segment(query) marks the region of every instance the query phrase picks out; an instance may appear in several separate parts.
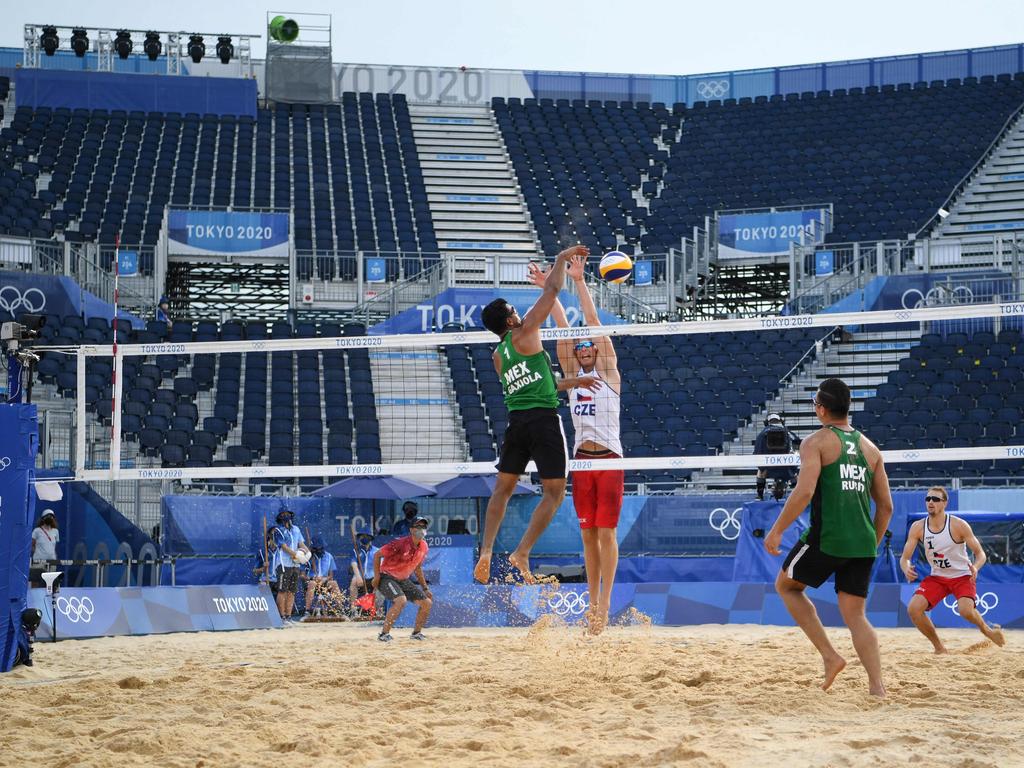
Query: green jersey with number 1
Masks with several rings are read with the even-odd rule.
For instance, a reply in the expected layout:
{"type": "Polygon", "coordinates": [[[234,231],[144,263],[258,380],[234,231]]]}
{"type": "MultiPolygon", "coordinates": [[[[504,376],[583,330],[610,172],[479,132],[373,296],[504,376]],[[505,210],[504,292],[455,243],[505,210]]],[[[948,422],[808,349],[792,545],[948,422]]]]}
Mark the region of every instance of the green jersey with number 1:
{"type": "Polygon", "coordinates": [[[501,382],[506,405],[509,411],[537,408],[547,408],[556,409],[558,405],[557,389],[550,359],[547,352],[543,351],[530,355],[522,355],[515,348],[512,342],[512,335],[510,331],[502,339],[497,348],[501,363],[501,382]]]}
{"type": "Polygon", "coordinates": [[[873,475],[861,448],[861,434],[855,430],[847,432],[835,427],[829,427],[841,442],[841,451],[837,461],[822,467],[811,505],[811,525],[801,536],[801,540],[834,557],[876,557],[877,542],[870,504],[870,491],[873,475]]]}

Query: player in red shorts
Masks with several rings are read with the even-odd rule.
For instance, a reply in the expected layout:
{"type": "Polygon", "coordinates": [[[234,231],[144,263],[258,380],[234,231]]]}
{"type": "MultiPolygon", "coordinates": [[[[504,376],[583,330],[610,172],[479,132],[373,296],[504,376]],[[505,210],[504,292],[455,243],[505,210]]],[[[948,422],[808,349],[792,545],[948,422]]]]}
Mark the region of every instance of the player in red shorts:
{"type": "Polygon", "coordinates": [[[918,576],[911,559],[919,542],[922,546],[932,573],[923,580],[908,605],[908,612],[915,625],[932,643],[937,654],[948,653],[927,613],[949,595],[956,597],[958,614],[976,626],[990,640],[1000,647],[1006,643],[999,625],[988,626],[976,608],[977,593],[976,584],[977,574],[988,558],[968,523],[945,512],[949,494],[939,485],[928,489],[925,498],[928,516],[912,524],[900,562],[901,567],[908,581],[915,581],[918,576]],[[967,553],[969,547],[974,556],[973,564],[969,559],[967,553]]]}
{"type": "MultiPolygon", "coordinates": [[[[574,458],[597,461],[622,457],[620,434],[620,404],[621,378],[613,345],[610,337],[597,337],[592,340],[560,340],[556,348],[563,373],[568,377],[573,370],[577,378],[597,377],[604,385],[596,389],[579,386],[568,388],[570,409],[575,431],[574,458]]],[[[619,559],[617,530],[623,498],[624,472],[618,469],[578,472],[573,473],[572,498],[581,529],[590,603],[588,625],[591,633],[599,634],[607,624],[610,610],[611,593],[619,559]]],[[[570,262],[567,273],[575,284],[586,326],[596,326],[602,324],[584,278],[585,258],[576,255],[570,262]]],[[[556,302],[551,314],[559,328],[569,326],[563,306],[556,302]]],[[[530,265],[530,278],[535,284],[543,285],[544,275],[536,265],[530,265]]]]}

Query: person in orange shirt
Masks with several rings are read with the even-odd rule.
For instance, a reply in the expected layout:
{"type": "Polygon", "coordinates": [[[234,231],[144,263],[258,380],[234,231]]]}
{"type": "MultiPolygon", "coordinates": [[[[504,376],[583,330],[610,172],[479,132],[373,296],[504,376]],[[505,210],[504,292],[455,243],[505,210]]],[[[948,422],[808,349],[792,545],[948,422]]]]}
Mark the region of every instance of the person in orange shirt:
{"type": "Polygon", "coordinates": [[[379,549],[374,556],[373,588],[393,604],[385,617],[384,624],[378,638],[382,642],[390,642],[392,638],[390,631],[409,599],[419,607],[411,638],[417,640],[425,640],[422,630],[428,618],[432,605],[432,595],[422,571],[422,564],[429,550],[425,537],[429,522],[426,518],[418,517],[411,523],[409,535],[393,540],[379,549]],[[414,573],[419,584],[414,583],[410,578],[414,573]]]}

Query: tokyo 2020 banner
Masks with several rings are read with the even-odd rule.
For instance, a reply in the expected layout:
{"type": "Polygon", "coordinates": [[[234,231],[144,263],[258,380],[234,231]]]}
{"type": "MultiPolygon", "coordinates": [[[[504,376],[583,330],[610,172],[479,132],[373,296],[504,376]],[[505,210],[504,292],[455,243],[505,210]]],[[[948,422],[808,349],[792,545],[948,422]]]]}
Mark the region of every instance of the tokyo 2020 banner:
{"type": "Polygon", "coordinates": [[[168,211],[168,254],[173,255],[284,257],[288,257],[289,237],[289,214],[252,212],[175,210],[168,211]]]}
{"type": "Polygon", "coordinates": [[[723,259],[781,255],[788,254],[791,242],[798,242],[802,235],[815,235],[814,243],[823,243],[825,212],[822,208],[796,211],[781,211],[734,214],[719,214],[718,219],[718,256],[723,259]]]}

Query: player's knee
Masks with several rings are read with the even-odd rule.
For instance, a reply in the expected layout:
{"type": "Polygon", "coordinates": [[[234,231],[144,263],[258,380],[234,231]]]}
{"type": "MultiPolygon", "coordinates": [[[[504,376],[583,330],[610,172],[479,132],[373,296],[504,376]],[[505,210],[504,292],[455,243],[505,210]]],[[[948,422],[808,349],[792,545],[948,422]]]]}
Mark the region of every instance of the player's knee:
{"type": "Polygon", "coordinates": [[[977,613],[975,604],[973,600],[969,598],[958,598],[958,609],[961,616],[966,619],[973,619],[977,613]]]}
{"type": "Polygon", "coordinates": [[[912,599],[909,604],[907,609],[910,616],[917,618],[923,617],[927,609],[927,602],[914,599],[912,599]]]}
{"type": "Polygon", "coordinates": [[[565,495],[566,491],[566,483],[565,479],[555,479],[553,480],[547,480],[543,481],[543,495],[550,499],[554,499],[560,502],[565,495]]]}
{"type": "Polygon", "coordinates": [[[405,606],[407,602],[407,598],[405,596],[401,596],[397,598],[393,601],[394,607],[399,610],[405,606]]]}
{"type": "Polygon", "coordinates": [[[421,608],[429,610],[432,606],[432,598],[426,597],[419,601],[421,608]]]}
{"type": "Polygon", "coordinates": [[[596,529],[598,533],[598,538],[602,544],[607,544],[616,543],[617,539],[617,534],[616,529],[603,527],[596,529]]]}

